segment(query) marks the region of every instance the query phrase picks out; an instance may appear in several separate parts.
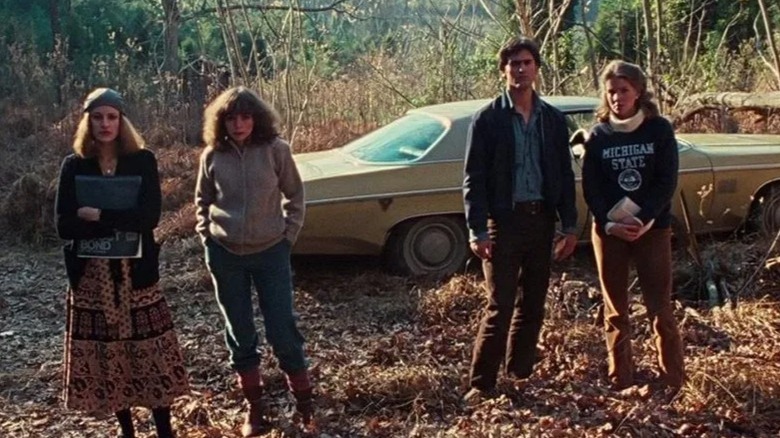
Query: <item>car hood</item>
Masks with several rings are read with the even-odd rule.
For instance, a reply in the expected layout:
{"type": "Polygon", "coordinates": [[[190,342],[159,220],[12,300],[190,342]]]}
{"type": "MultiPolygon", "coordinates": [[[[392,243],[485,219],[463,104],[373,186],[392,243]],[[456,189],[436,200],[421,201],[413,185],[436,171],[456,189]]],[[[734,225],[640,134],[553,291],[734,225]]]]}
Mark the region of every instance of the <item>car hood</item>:
{"type": "Polygon", "coordinates": [[[330,178],[361,174],[378,171],[383,169],[399,167],[397,166],[371,164],[365,163],[350,157],[339,149],[332,150],[297,154],[293,156],[302,179],[305,183],[330,178]]]}
{"type": "Polygon", "coordinates": [[[682,140],[691,144],[693,149],[706,155],[714,167],[766,166],[775,167],[780,166],[780,135],[736,134],[681,134],[677,136],[682,140]]]}
{"type": "Polygon", "coordinates": [[[381,185],[393,179],[389,176],[381,177],[382,174],[391,174],[396,170],[407,166],[377,164],[361,162],[350,157],[338,149],[327,151],[297,154],[293,156],[304,184],[307,202],[345,199],[370,195],[379,189],[381,185]]]}

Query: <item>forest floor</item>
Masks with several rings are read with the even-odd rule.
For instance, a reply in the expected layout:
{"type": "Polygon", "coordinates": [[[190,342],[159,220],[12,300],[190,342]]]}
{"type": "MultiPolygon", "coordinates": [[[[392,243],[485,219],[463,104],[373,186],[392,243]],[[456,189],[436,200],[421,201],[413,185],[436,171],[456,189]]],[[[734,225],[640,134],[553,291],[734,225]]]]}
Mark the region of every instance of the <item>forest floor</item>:
{"type": "MultiPolygon", "coordinates": [[[[318,392],[319,437],[392,437],[641,436],[778,436],[780,428],[780,272],[764,268],[735,303],[711,309],[706,300],[677,300],[675,311],[684,337],[688,383],[671,401],[652,389],[656,351],[638,294],[633,294],[634,356],[643,382],[619,392],[610,389],[605,379],[606,353],[598,318],[601,302],[589,248],[581,247],[572,260],[555,265],[539,349],[542,358],[530,379],[515,382],[499,378],[500,397],[469,408],[462,403],[472,344],[483,303],[480,274],[473,269],[445,280],[413,279],[385,274],[376,260],[344,258],[295,258],[295,299],[318,392]]],[[[113,418],[96,418],[64,410],[61,399],[65,277],[59,249],[8,245],[0,256],[0,414],[0,437],[116,437],[117,426],[113,418]]],[[[191,392],[173,405],[174,423],[180,438],[238,437],[244,404],[227,364],[227,352],[222,341],[222,323],[196,238],[168,241],[162,252],[162,285],[171,307],[191,378],[191,392]]],[[[736,291],[762,261],[768,245],[727,239],[704,244],[702,255],[724,269],[716,273],[736,291]]],[[[263,367],[268,383],[269,417],[275,425],[267,437],[298,436],[293,421],[293,406],[273,357],[265,347],[263,367]]],[[[701,296],[701,275],[680,255],[675,271],[677,291],[701,296]]],[[[139,437],[155,437],[148,410],[133,409],[139,437]]]]}

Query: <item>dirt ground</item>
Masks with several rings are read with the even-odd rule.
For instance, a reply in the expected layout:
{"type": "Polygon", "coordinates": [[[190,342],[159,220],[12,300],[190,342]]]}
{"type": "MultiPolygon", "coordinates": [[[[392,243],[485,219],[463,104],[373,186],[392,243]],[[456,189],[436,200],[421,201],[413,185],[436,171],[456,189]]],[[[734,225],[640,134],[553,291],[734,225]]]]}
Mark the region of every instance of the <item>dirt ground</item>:
{"type": "MultiPolygon", "coordinates": [[[[676,311],[685,337],[689,384],[671,401],[652,389],[655,356],[651,334],[638,299],[633,305],[635,359],[645,382],[621,392],[611,391],[604,380],[605,354],[598,318],[600,301],[588,248],[580,248],[574,260],[556,265],[548,303],[548,317],[539,347],[542,359],[532,378],[517,383],[501,377],[499,388],[504,395],[471,408],[461,404],[474,333],[483,302],[479,277],[475,270],[440,281],[391,276],[382,271],[375,259],[294,259],[296,274],[296,304],[318,388],[319,437],[374,437],[645,436],[776,436],[780,431],[780,296],[772,273],[761,273],[756,287],[736,306],[709,310],[706,301],[678,302],[676,311]]],[[[60,399],[65,276],[59,249],[8,246],[0,256],[0,411],[0,436],[10,438],[33,437],[116,437],[116,426],[113,418],[95,418],[64,410],[60,399]]],[[[192,391],[173,406],[174,422],[179,437],[238,437],[243,404],[227,364],[227,353],[222,341],[221,323],[197,239],[189,238],[162,247],[162,284],[172,310],[190,374],[192,391]]],[[[264,368],[268,384],[269,417],[276,426],[267,437],[297,436],[292,414],[293,406],[274,360],[265,348],[264,368]]],[[[742,269],[722,277],[737,287],[767,248],[733,241],[711,243],[705,254],[742,254],[742,269]]],[[[139,437],[155,437],[148,410],[133,409],[139,437]]],[[[690,288],[695,279],[681,258],[676,276],[678,286],[690,288]]]]}

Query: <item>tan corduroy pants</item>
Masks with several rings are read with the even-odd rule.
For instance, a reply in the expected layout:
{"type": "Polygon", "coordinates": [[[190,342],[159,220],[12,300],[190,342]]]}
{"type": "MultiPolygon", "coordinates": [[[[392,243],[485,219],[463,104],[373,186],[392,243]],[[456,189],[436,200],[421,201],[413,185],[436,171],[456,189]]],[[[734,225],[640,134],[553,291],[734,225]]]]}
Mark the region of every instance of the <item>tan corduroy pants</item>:
{"type": "Polygon", "coordinates": [[[633,365],[631,345],[631,330],[629,318],[628,274],[631,261],[635,264],[643,299],[655,338],[659,366],[662,379],[667,386],[680,387],[685,378],[682,341],[673,312],[671,298],[672,285],[671,264],[671,229],[651,229],[634,242],[627,242],[619,238],[605,234],[601,227],[593,226],[592,241],[605,305],[604,322],[609,365],[608,377],[618,388],[633,385],[633,365]]]}

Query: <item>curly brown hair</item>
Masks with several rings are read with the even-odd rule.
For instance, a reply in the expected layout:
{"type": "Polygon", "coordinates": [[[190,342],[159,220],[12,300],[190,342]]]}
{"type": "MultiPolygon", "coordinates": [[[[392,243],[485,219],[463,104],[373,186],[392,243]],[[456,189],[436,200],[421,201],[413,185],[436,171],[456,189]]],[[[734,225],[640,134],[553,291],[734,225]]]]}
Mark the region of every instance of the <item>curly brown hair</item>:
{"type": "MultiPolygon", "coordinates": [[[[83,158],[94,157],[96,153],[96,148],[89,118],[90,114],[85,111],[77,127],[75,134],[72,148],[76,155],[83,158]]],[[[146,146],[144,140],[126,116],[121,114],[119,130],[117,141],[118,151],[119,155],[128,154],[142,149],[146,146]]]]}
{"type": "Polygon", "coordinates": [[[646,118],[651,118],[659,116],[659,110],[657,105],[653,100],[653,93],[647,90],[647,79],[645,74],[642,69],[638,65],[620,60],[612,60],[604,69],[600,78],[601,90],[601,102],[596,111],[596,118],[603,123],[608,122],[611,111],[607,94],[606,85],[606,81],[616,78],[621,78],[627,81],[639,94],[637,101],[638,108],[642,109],[646,118]]]}
{"type": "Polygon", "coordinates": [[[259,145],[279,137],[279,127],[280,119],[274,108],[263,100],[260,96],[253,91],[243,86],[239,86],[228,89],[215,98],[206,108],[204,114],[203,139],[206,146],[210,146],[217,150],[221,150],[229,147],[227,131],[224,123],[227,115],[232,114],[251,114],[254,124],[248,145],[259,145]]]}

